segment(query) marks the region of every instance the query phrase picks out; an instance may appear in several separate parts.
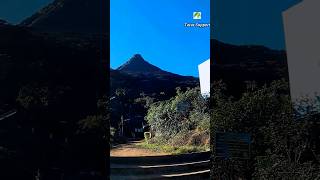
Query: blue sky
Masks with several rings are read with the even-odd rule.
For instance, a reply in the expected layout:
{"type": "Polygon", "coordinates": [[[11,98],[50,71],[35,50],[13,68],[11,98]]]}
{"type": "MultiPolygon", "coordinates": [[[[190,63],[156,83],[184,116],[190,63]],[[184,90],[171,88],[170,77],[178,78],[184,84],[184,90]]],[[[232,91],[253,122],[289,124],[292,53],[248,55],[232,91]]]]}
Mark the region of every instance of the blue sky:
{"type": "Polygon", "coordinates": [[[276,49],[285,49],[285,44],[283,27],[282,16],[282,12],[302,0],[214,0],[212,5],[213,19],[213,37],[222,41],[234,44],[251,44],[264,45],[276,49]]]}
{"type": "Polygon", "coordinates": [[[198,76],[198,64],[210,58],[210,28],[190,28],[184,27],[184,23],[193,23],[197,22],[210,23],[210,0],[119,0],[111,0],[111,30],[110,34],[111,38],[111,67],[116,68],[128,60],[132,56],[137,53],[142,55],[147,61],[167,71],[183,75],[187,75],[198,76]],[[202,11],[202,20],[193,20],[193,11],[202,11]]]}
{"type": "MultiPolygon", "coordinates": [[[[209,29],[186,28],[182,25],[186,22],[194,22],[192,19],[192,11],[203,11],[203,22],[209,21],[209,6],[210,0],[111,0],[111,67],[116,68],[130,58],[133,54],[140,53],[147,60],[151,63],[165,70],[180,74],[198,76],[197,65],[209,57],[209,29]]],[[[256,44],[278,49],[285,49],[283,26],[281,12],[302,0],[213,0],[212,6],[214,27],[213,37],[222,41],[234,44],[256,44]]],[[[8,21],[13,24],[18,23],[31,15],[54,0],[0,0],[0,18],[8,21]]]]}
{"type": "Polygon", "coordinates": [[[16,24],[35,13],[35,12],[51,2],[53,2],[53,0],[0,0],[0,19],[4,19],[12,24],[16,24]]]}

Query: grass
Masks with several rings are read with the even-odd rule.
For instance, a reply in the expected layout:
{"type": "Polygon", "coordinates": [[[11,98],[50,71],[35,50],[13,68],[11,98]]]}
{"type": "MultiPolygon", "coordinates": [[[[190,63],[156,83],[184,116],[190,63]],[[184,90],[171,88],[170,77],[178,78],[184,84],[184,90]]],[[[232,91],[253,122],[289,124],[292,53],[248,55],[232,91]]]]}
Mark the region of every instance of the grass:
{"type": "Polygon", "coordinates": [[[141,142],[143,143],[139,143],[137,146],[141,148],[147,149],[158,152],[162,152],[169,153],[174,155],[181,154],[189,153],[200,152],[208,151],[209,149],[209,147],[205,146],[190,146],[184,145],[186,146],[173,146],[160,144],[154,143],[141,142]]]}

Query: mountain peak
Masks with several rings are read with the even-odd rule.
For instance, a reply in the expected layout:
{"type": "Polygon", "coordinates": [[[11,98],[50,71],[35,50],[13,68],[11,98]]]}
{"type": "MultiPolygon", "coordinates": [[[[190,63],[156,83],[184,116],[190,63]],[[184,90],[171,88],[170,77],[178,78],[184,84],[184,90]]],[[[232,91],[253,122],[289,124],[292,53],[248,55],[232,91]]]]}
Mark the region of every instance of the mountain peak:
{"type": "Polygon", "coordinates": [[[138,58],[142,58],[142,55],[140,54],[134,54],[134,56],[132,57],[138,58]]]}
{"type": "Polygon", "coordinates": [[[137,63],[138,62],[143,63],[147,63],[149,62],[145,61],[141,54],[134,54],[136,55],[132,55],[134,56],[132,57],[128,60],[132,62],[130,63],[137,63]]]}
{"type": "Polygon", "coordinates": [[[127,62],[120,66],[117,70],[125,72],[136,73],[155,73],[164,72],[159,68],[153,65],[148,62],[139,54],[136,54],[127,61],[127,62]]]}

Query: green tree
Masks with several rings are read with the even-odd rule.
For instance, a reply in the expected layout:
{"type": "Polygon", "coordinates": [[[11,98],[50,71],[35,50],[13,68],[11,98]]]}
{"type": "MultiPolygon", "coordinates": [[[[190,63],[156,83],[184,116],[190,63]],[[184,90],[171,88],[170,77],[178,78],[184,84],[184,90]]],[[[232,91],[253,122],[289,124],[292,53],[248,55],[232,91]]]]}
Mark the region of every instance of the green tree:
{"type": "Polygon", "coordinates": [[[46,107],[49,105],[49,92],[48,87],[41,87],[34,85],[29,85],[22,87],[19,92],[17,99],[16,99],[19,104],[24,108],[29,110],[37,108],[41,108],[46,107]]]}
{"type": "Polygon", "coordinates": [[[98,100],[97,105],[97,110],[98,108],[97,114],[87,116],[87,117],[83,119],[78,122],[79,128],[78,133],[93,133],[101,135],[104,139],[108,140],[109,138],[110,133],[109,130],[110,119],[110,115],[108,111],[109,105],[109,101],[106,96],[98,100]]]}

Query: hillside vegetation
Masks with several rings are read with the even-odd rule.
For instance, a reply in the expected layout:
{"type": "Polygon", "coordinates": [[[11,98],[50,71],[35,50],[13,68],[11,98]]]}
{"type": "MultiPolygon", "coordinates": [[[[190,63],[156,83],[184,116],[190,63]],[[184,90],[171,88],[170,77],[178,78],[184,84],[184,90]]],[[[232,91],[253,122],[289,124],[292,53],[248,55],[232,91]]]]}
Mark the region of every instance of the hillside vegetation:
{"type": "Polygon", "coordinates": [[[171,151],[179,153],[208,150],[210,141],[209,138],[210,123],[209,100],[205,99],[201,96],[199,88],[188,89],[184,93],[178,88],[175,96],[168,100],[156,102],[149,107],[146,118],[147,121],[150,126],[152,137],[149,142],[154,149],[161,148],[165,149],[167,151],[171,151]]]}
{"type": "Polygon", "coordinates": [[[214,144],[212,144],[213,159],[212,176],[216,178],[224,177],[228,179],[240,178],[245,179],[318,179],[320,175],[319,156],[319,131],[318,116],[314,116],[312,112],[308,112],[303,118],[298,118],[294,115],[300,114],[293,107],[289,94],[289,87],[286,81],[282,80],[280,81],[275,81],[269,85],[248,90],[242,94],[240,98],[236,99],[225,95],[226,87],[224,83],[220,82],[214,83],[214,89],[212,98],[213,110],[211,122],[211,137],[214,142],[216,132],[250,133],[252,139],[250,149],[250,159],[246,160],[234,159],[222,160],[214,156],[215,148],[214,144]]]}

